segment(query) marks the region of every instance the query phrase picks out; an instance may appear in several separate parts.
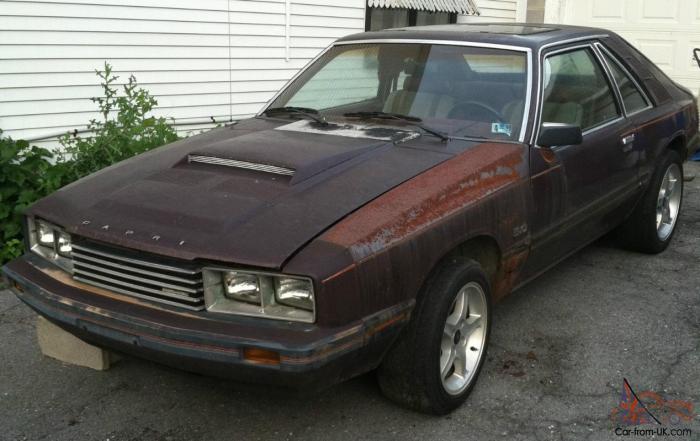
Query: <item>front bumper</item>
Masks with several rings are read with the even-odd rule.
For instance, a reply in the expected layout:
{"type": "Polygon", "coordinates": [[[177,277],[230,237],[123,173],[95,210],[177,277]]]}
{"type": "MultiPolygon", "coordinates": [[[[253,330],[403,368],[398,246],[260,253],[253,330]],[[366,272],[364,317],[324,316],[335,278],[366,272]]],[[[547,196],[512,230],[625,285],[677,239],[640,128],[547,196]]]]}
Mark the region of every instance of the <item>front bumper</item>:
{"type": "Polygon", "coordinates": [[[202,313],[176,310],[115,294],[97,293],[90,287],[73,281],[64,273],[33,254],[27,254],[2,268],[11,288],[20,299],[38,313],[79,338],[99,346],[190,371],[247,382],[262,383],[306,390],[321,389],[372,369],[377,366],[404,323],[408,320],[413,303],[402,304],[373,314],[355,323],[337,328],[324,328],[314,325],[202,313]],[[278,355],[274,358],[263,361],[248,357],[255,351],[278,355]]]}

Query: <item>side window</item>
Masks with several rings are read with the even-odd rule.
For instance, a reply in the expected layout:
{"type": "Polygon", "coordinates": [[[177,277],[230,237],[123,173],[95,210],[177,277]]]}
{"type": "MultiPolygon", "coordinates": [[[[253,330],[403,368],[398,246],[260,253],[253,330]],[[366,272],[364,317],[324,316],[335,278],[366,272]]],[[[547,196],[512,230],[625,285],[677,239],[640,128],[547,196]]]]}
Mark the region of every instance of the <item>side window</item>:
{"type": "Polygon", "coordinates": [[[603,70],[590,48],[583,48],[547,57],[544,62],[543,69],[543,93],[542,122],[564,123],[578,125],[585,131],[615,119],[621,116],[614,94],[603,70]]]}
{"type": "Polygon", "coordinates": [[[621,93],[627,113],[631,114],[649,107],[649,104],[627,72],[625,72],[615,60],[605,51],[601,51],[606,62],[610,68],[621,93]]]}

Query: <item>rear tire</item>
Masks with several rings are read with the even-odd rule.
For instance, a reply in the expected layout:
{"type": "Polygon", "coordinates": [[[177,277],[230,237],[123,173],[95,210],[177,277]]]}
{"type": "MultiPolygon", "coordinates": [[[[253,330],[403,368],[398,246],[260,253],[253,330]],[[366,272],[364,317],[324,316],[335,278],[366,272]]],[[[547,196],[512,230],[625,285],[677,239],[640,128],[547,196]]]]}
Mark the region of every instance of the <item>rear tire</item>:
{"type": "Polygon", "coordinates": [[[663,252],[671,242],[677,226],[677,222],[681,212],[683,193],[683,164],[678,152],[667,150],[653,175],[648,188],[632,215],[622,226],[620,230],[620,236],[624,245],[629,249],[650,254],[657,254],[663,252]]]}
{"type": "Polygon", "coordinates": [[[378,371],[379,384],[386,397],[403,406],[423,412],[441,415],[449,413],[464,402],[473,388],[484,361],[490,332],[491,314],[491,303],[490,288],[486,274],[476,261],[460,258],[453,260],[439,268],[429,279],[420,295],[410,323],[386,356],[378,371]]]}

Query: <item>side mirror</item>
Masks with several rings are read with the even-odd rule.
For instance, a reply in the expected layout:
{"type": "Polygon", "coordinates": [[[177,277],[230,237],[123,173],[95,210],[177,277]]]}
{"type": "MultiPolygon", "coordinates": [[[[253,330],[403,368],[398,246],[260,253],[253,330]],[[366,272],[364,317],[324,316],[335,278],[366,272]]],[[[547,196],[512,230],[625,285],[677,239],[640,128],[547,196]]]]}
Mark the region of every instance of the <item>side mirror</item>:
{"type": "Polygon", "coordinates": [[[537,141],[537,145],[545,147],[550,147],[570,145],[580,145],[583,141],[583,137],[581,128],[575,125],[558,123],[543,123],[537,141]]]}

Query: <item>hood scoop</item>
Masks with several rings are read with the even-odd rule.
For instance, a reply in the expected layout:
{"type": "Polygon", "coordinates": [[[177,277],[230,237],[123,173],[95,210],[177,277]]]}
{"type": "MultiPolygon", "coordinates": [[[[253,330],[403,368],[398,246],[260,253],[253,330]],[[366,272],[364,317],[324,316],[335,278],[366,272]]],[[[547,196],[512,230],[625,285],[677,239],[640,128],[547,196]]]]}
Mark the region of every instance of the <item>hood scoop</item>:
{"type": "Polygon", "coordinates": [[[193,166],[206,165],[221,169],[226,168],[231,171],[251,171],[268,174],[272,177],[284,177],[284,181],[292,186],[305,181],[312,177],[336,170],[341,164],[367,159],[369,153],[383,146],[394,145],[382,140],[337,136],[323,134],[276,130],[271,129],[219,141],[189,152],[186,157],[187,165],[193,166]]]}
{"type": "Polygon", "coordinates": [[[293,177],[296,171],[290,168],[271,165],[223,158],[210,156],[190,154],[188,157],[188,163],[198,163],[223,166],[257,171],[284,176],[293,177]]]}

